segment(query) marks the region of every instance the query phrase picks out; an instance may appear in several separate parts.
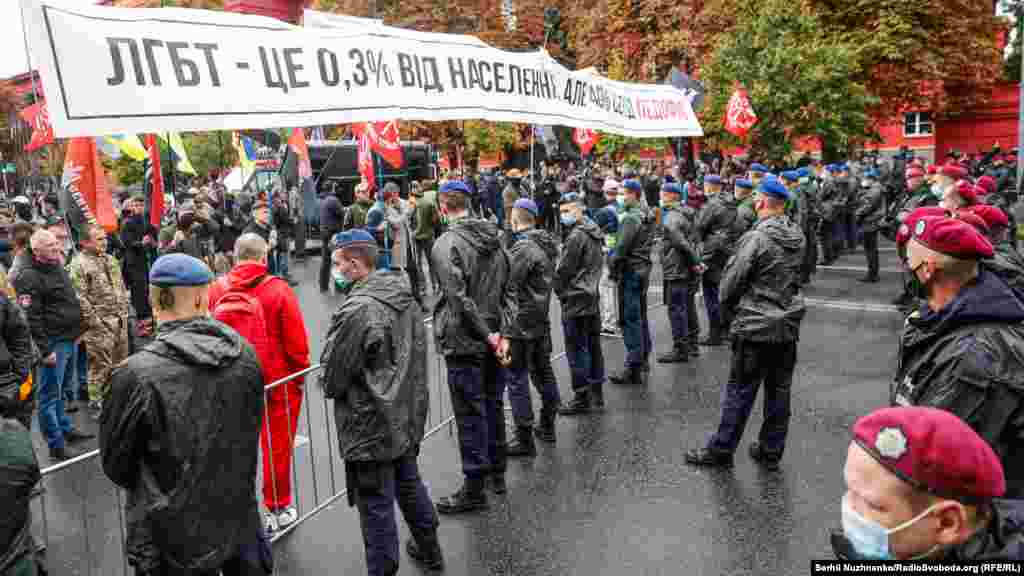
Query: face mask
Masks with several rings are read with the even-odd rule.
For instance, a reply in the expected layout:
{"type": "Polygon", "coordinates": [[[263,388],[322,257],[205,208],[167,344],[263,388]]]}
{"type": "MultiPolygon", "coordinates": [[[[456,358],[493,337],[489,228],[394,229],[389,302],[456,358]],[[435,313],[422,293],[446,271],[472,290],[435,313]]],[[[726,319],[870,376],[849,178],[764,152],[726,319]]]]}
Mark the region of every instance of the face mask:
{"type": "Polygon", "coordinates": [[[942,187],[936,183],[931,185],[931,192],[934,197],[940,199],[943,197],[943,192],[942,187]]]}
{"type": "Polygon", "coordinates": [[[861,181],[861,186],[865,188],[867,188],[871,186],[871,181],[867,179],[865,179],[861,181]]]}
{"type": "Polygon", "coordinates": [[[626,205],[626,201],[625,196],[620,195],[616,197],[616,202],[619,208],[624,208],[626,205]]]}
{"type": "Polygon", "coordinates": [[[336,269],[332,269],[332,277],[336,286],[339,291],[346,292],[351,288],[353,282],[340,271],[336,269]]]}
{"type": "Polygon", "coordinates": [[[562,213],[560,218],[563,226],[573,226],[577,223],[577,218],[575,214],[571,213],[562,213]]]}
{"type": "MultiPolygon", "coordinates": [[[[887,529],[883,526],[869,519],[865,518],[855,511],[849,503],[848,496],[844,496],[842,502],[842,519],[843,535],[841,539],[845,539],[849,546],[844,546],[856,557],[849,559],[864,560],[894,560],[889,545],[889,536],[903,530],[913,525],[925,517],[942,502],[937,502],[920,514],[892,529],[887,529]]],[[[918,559],[930,555],[938,546],[933,546],[929,551],[910,559],[918,559]]]]}

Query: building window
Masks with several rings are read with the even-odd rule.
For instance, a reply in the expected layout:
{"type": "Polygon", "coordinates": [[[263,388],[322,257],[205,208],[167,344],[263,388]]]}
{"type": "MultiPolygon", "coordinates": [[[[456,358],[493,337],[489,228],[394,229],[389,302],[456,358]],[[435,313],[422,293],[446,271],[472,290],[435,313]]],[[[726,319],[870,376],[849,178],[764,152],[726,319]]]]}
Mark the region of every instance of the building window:
{"type": "Polygon", "coordinates": [[[933,125],[930,113],[926,112],[912,112],[905,114],[904,131],[904,136],[911,137],[928,136],[933,134],[933,125]]]}

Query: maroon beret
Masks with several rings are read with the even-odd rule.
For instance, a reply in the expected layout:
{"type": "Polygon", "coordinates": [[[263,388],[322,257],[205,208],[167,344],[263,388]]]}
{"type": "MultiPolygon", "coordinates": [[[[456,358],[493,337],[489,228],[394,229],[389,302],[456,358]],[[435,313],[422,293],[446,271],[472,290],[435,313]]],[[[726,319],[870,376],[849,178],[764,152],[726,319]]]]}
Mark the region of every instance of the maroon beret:
{"type": "Polygon", "coordinates": [[[986,236],[990,233],[990,228],[986,221],[971,211],[970,208],[965,208],[957,211],[955,218],[970,225],[977,231],[986,236]]]}
{"type": "Polygon", "coordinates": [[[953,499],[972,504],[1003,496],[1006,488],[1003,466],[991,446],[963,421],[952,413],[935,408],[911,406],[882,408],[857,420],[853,428],[854,441],[877,461],[902,480],[923,491],[944,498],[953,499]]]}
{"type": "Polygon", "coordinates": [[[967,178],[968,174],[968,170],[959,164],[950,163],[942,166],[939,170],[939,174],[958,180],[967,178]]]}
{"type": "Polygon", "coordinates": [[[919,208],[910,213],[904,220],[897,232],[896,240],[899,245],[905,244],[911,237],[911,231],[916,226],[916,222],[923,218],[940,218],[947,217],[948,213],[944,208],[936,206],[928,206],[919,208]]]}
{"type": "Polygon", "coordinates": [[[1007,227],[1009,224],[1008,216],[1003,210],[997,207],[983,204],[970,207],[969,210],[986,222],[987,225],[990,229],[998,227],[1007,227]]]}
{"type": "Polygon", "coordinates": [[[929,175],[933,175],[937,173],[938,169],[938,167],[934,164],[927,166],[927,174],[929,175]]]}
{"type": "Polygon", "coordinates": [[[993,248],[990,242],[972,226],[956,219],[948,218],[920,218],[910,229],[913,239],[930,249],[936,252],[957,258],[968,260],[974,260],[991,257],[993,253],[993,248]]]}
{"type": "Polygon", "coordinates": [[[908,179],[918,177],[923,177],[926,173],[918,166],[912,166],[906,170],[906,178],[908,179]]]}
{"type": "Polygon", "coordinates": [[[997,192],[997,183],[995,179],[988,175],[984,175],[977,180],[977,185],[984,189],[986,193],[990,194],[997,192]]]}
{"type": "Polygon", "coordinates": [[[955,186],[955,192],[969,205],[977,204],[978,194],[979,190],[972,184],[964,180],[959,180],[955,186]]]}

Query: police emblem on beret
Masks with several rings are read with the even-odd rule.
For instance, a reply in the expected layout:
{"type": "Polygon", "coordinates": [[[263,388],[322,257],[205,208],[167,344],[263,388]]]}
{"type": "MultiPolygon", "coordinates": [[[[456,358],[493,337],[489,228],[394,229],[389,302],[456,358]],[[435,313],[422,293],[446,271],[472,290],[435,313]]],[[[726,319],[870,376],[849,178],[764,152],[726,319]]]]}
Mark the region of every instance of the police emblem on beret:
{"type": "Polygon", "coordinates": [[[889,427],[881,429],[875,438],[875,448],[882,457],[895,460],[900,458],[907,450],[907,441],[905,436],[899,428],[889,427]]]}
{"type": "Polygon", "coordinates": [[[915,236],[921,236],[925,232],[926,228],[926,222],[923,220],[919,220],[915,227],[915,236]]]}

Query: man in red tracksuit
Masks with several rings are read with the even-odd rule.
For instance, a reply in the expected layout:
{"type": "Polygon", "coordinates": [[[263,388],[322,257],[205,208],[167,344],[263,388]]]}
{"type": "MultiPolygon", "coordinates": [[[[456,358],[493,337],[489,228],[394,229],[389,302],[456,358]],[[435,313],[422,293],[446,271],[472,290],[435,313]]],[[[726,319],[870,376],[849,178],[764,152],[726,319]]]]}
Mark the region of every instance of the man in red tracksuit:
{"type": "MultiPolygon", "coordinates": [[[[236,265],[228,274],[211,285],[209,297],[210,309],[217,318],[217,304],[230,290],[239,291],[256,299],[261,305],[268,345],[260,346],[254,344],[267,385],[310,367],[307,333],[296,296],[286,281],[269,273],[267,267],[268,245],[259,235],[246,233],[236,241],[234,252],[236,265]]],[[[266,410],[264,425],[261,432],[261,448],[263,455],[263,485],[264,503],[268,510],[266,525],[269,532],[282,530],[297,520],[298,512],[292,503],[291,482],[291,462],[297,423],[301,408],[304,378],[299,377],[265,392],[266,410]]],[[[245,336],[244,328],[235,327],[245,336]]]]}

